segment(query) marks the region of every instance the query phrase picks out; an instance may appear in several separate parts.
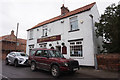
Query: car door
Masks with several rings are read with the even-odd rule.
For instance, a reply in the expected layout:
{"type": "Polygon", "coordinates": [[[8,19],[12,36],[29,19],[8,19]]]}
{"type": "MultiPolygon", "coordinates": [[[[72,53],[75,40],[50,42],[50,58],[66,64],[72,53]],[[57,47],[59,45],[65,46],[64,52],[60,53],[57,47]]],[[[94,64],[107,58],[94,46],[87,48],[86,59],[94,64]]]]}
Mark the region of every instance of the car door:
{"type": "Polygon", "coordinates": [[[11,53],[13,54],[9,57],[12,57],[10,58],[12,63],[14,63],[15,58],[16,54],[15,53],[11,53]]]}
{"type": "Polygon", "coordinates": [[[8,59],[12,64],[13,62],[13,58],[15,54],[14,53],[10,53],[8,57],[8,59]]]}
{"type": "Polygon", "coordinates": [[[12,53],[9,53],[8,56],[8,61],[11,62],[11,59],[12,53]]]}
{"type": "Polygon", "coordinates": [[[49,57],[48,52],[48,50],[44,50],[43,53],[41,60],[43,68],[46,70],[49,70],[50,64],[51,60],[50,62],[48,55],[49,57]]]}
{"type": "Polygon", "coordinates": [[[43,52],[43,50],[37,50],[37,52],[35,54],[34,59],[36,62],[36,66],[41,69],[43,68],[42,62],[41,59],[42,59],[41,55],[43,52]]]}

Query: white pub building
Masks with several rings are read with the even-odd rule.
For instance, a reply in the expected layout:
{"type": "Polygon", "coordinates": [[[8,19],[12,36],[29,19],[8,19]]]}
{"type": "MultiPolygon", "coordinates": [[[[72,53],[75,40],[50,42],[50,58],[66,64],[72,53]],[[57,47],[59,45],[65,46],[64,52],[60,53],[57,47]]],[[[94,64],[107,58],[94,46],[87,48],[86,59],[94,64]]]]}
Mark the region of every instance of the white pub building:
{"type": "Polygon", "coordinates": [[[49,48],[47,49],[53,48],[58,50],[67,58],[71,58],[79,61],[79,64],[82,66],[95,66],[95,58],[94,54],[96,54],[98,49],[97,49],[99,45],[98,45],[96,36],[95,35],[95,29],[94,25],[96,21],[97,22],[99,17],[99,13],[98,12],[96,3],[95,2],[90,4],[72,11],[69,11],[68,8],[63,5],[61,8],[61,15],[58,16],[40,23],[33,27],[27,30],[27,47],[26,52],[28,55],[32,48],[49,48]]]}

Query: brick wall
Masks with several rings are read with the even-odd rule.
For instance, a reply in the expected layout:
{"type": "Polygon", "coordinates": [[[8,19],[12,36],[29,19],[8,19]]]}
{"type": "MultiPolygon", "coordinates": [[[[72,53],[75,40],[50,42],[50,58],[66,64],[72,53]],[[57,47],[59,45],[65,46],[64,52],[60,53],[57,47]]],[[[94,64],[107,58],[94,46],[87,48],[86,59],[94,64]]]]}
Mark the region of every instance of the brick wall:
{"type": "Polygon", "coordinates": [[[7,55],[7,53],[6,52],[2,52],[2,58],[4,61],[7,55]]]}
{"type": "Polygon", "coordinates": [[[19,44],[17,47],[16,46],[16,43],[8,41],[2,41],[2,50],[1,48],[2,52],[1,55],[2,53],[2,59],[5,59],[7,54],[13,51],[15,51],[15,46],[17,51],[23,52],[26,52],[26,44],[20,43],[19,44]]]}
{"type": "Polygon", "coordinates": [[[116,71],[120,71],[120,54],[99,54],[97,55],[98,69],[109,70],[116,71]]]}
{"type": "Polygon", "coordinates": [[[2,41],[2,49],[7,50],[15,50],[16,43],[15,45],[15,43],[6,41],[2,41]]]}
{"type": "Polygon", "coordinates": [[[12,30],[10,35],[8,35],[0,37],[1,41],[0,39],[0,49],[1,53],[0,51],[0,57],[2,54],[2,59],[5,59],[7,54],[13,51],[17,51],[26,52],[26,40],[25,39],[17,38],[17,43],[16,42],[16,36],[14,35],[14,31],[12,30]],[[16,44],[18,43],[20,44],[16,46],[16,44]]]}

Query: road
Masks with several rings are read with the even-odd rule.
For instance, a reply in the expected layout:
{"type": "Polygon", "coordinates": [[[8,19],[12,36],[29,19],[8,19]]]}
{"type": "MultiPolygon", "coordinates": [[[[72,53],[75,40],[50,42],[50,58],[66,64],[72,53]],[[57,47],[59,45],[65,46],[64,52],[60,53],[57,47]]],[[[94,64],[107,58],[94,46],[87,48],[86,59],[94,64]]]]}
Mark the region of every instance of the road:
{"type": "MultiPolygon", "coordinates": [[[[41,79],[39,78],[44,79],[54,79],[50,73],[50,72],[45,71],[41,70],[34,71],[34,72],[30,70],[30,67],[24,66],[15,67],[12,65],[5,65],[4,61],[2,61],[2,76],[3,76],[9,79],[13,78],[18,79],[22,78],[23,79],[29,78],[30,79],[41,79]]],[[[60,78],[61,79],[75,79],[78,78],[76,79],[81,78],[95,78],[95,76],[92,76],[84,74],[77,72],[74,74],[66,73],[61,75],[60,78]]]]}

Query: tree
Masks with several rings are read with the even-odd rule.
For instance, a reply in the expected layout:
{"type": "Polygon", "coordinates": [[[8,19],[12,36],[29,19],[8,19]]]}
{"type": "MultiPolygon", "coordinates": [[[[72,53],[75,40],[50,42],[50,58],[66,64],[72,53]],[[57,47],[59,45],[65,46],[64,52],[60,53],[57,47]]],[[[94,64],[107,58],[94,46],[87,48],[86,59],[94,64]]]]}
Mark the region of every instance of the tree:
{"type": "Polygon", "coordinates": [[[111,4],[113,5],[108,6],[105,11],[103,15],[101,15],[100,20],[97,24],[97,21],[95,25],[97,27],[96,32],[97,37],[102,36],[104,39],[103,44],[104,42],[103,47],[103,52],[107,51],[107,53],[120,53],[120,5],[115,6],[117,5],[113,4],[111,4]]]}

